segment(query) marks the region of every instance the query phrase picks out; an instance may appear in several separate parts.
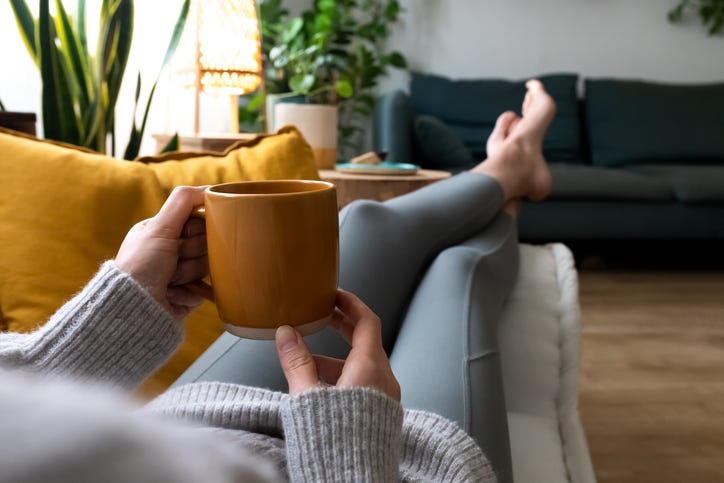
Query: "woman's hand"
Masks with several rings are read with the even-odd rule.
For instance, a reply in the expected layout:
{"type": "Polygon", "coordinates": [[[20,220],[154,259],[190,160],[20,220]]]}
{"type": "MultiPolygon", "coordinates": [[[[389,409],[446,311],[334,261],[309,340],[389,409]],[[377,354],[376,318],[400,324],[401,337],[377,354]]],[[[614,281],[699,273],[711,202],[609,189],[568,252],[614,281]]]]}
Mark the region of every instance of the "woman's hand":
{"type": "Polygon", "coordinates": [[[396,401],[400,401],[400,387],[393,373],[387,356],[382,346],[381,333],[381,323],[379,317],[356,296],[339,289],[336,300],[336,307],[331,324],[352,347],[346,360],[342,360],[310,354],[302,338],[297,331],[286,325],[276,331],[276,345],[282,368],[289,385],[289,394],[295,395],[325,383],[339,387],[373,387],[385,393],[396,401]]]}
{"type": "Polygon", "coordinates": [[[208,274],[208,265],[205,230],[205,221],[189,217],[194,207],[203,204],[205,187],[194,187],[184,186],[175,188],[155,217],[140,222],[131,228],[124,240],[115,259],[116,267],[129,274],[175,317],[185,317],[196,307],[202,303],[203,299],[189,290],[186,284],[204,277],[208,274]]]}

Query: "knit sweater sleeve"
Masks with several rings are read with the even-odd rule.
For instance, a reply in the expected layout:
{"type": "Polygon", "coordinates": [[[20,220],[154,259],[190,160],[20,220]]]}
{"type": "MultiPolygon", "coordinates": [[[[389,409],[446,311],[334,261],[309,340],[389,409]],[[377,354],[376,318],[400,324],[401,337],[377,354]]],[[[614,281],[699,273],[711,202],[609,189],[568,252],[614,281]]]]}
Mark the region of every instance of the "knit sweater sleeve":
{"type": "Polygon", "coordinates": [[[132,277],[118,269],[110,260],[103,264],[99,271],[81,291],[54,314],[48,322],[34,332],[26,334],[0,333],[0,365],[9,368],[37,371],[52,376],[62,376],[82,380],[98,380],[125,388],[133,388],[164,362],[180,343],[182,338],[182,325],[152,298],[132,277]]]}
{"type": "Polygon", "coordinates": [[[282,418],[286,444],[288,473],[291,481],[343,481],[347,482],[368,481],[398,481],[399,473],[403,411],[398,403],[379,391],[368,388],[341,389],[321,388],[290,397],[282,408],[282,418]]]}

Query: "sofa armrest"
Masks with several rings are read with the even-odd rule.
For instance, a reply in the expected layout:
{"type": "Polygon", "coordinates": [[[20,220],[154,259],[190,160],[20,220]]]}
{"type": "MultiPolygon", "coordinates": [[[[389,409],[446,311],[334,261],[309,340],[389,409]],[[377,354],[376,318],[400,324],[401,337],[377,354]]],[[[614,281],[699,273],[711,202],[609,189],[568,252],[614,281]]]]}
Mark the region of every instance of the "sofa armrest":
{"type": "Polygon", "coordinates": [[[376,102],[373,121],[373,146],[376,151],[388,151],[387,162],[409,163],[412,159],[411,128],[412,124],[412,115],[410,106],[409,97],[406,93],[399,90],[380,96],[376,102]]]}
{"type": "Polygon", "coordinates": [[[501,315],[499,335],[503,379],[509,427],[513,472],[516,482],[538,481],[576,483],[592,483],[596,481],[585,435],[578,411],[580,366],[580,310],[578,302],[578,279],[572,254],[567,246],[558,243],[542,246],[520,244],[520,272],[515,286],[501,315]]]}

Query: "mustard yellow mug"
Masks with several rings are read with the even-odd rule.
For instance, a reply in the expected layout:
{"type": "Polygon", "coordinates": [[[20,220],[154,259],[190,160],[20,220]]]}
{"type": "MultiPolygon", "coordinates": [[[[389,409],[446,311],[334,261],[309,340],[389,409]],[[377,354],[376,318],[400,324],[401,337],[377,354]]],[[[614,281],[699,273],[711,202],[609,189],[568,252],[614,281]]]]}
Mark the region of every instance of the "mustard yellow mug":
{"type": "Polygon", "coordinates": [[[240,337],[255,339],[273,339],[277,328],[283,325],[294,326],[303,336],[319,331],[327,325],[334,309],[338,277],[338,252],[339,238],[336,190],[333,184],[321,181],[303,180],[272,180],[231,183],[210,186],[205,192],[205,204],[195,212],[206,220],[206,226],[211,285],[200,282],[195,286],[199,292],[215,301],[218,313],[227,331],[240,337]]]}

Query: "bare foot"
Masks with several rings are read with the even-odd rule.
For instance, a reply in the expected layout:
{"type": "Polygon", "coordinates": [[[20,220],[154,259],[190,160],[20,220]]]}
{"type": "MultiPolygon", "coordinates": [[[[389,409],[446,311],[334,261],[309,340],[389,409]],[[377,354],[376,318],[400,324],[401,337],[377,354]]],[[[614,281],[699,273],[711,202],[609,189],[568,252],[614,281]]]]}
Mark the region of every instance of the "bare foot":
{"type": "Polygon", "coordinates": [[[494,146],[493,154],[489,153],[490,157],[471,170],[493,177],[500,183],[503,189],[506,201],[523,197],[538,200],[545,198],[550,192],[552,182],[550,172],[542,153],[542,144],[545,133],[555,114],[556,108],[555,103],[539,81],[531,80],[526,83],[528,91],[524,100],[521,118],[513,118],[507,128],[508,136],[494,146]]]}
{"type": "Polygon", "coordinates": [[[511,127],[521,119],[514,111],[506,111],[498,116],[493,130],[487,139],[486,148],[486,152],[489,157],[497,154],[505,141],[509,135],[511,127]]]}

